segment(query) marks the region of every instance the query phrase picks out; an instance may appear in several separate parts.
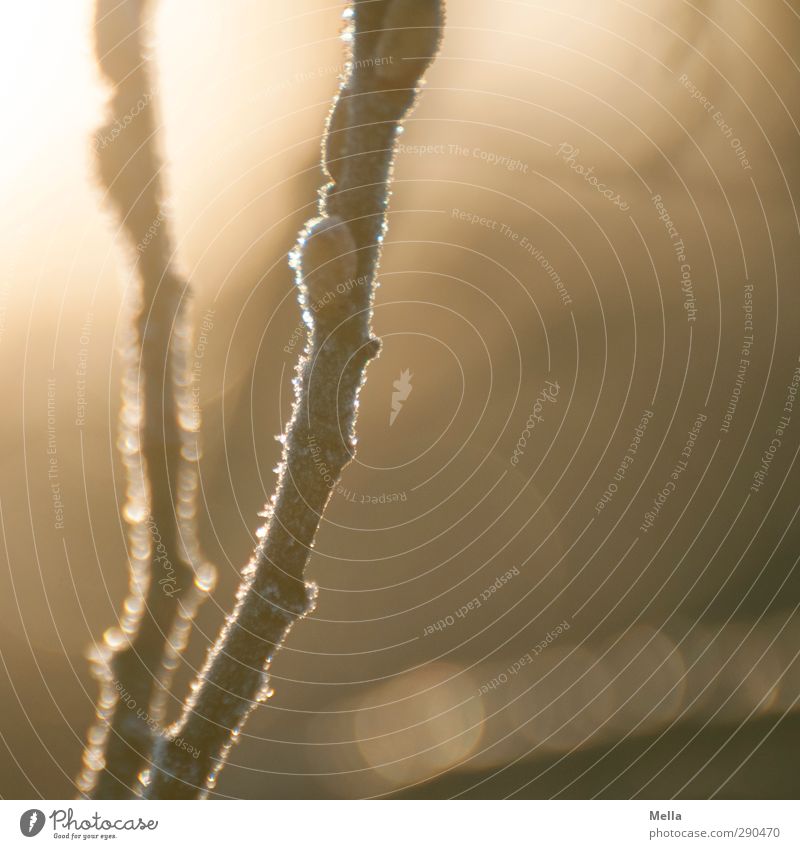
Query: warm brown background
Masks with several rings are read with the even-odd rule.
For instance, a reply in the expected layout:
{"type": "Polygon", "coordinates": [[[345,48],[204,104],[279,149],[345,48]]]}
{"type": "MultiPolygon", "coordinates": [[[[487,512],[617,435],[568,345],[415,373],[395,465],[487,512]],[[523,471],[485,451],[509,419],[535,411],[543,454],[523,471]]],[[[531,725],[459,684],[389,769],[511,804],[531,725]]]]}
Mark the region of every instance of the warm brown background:
{"type": "MultiPolygon", "coordinates": [[[[516,2],[451,1],[444,49],[401,142],[374,322],[385,344],[362,395],[358,455],[326,517],[309,570],[322,589],[316,614],[296,628],[275,666],[275,699],[255,713],[216,790],[237,797],[374,795],[392,792],[575,795],[797,795],[790,767],[797,745],[800,651],[796,458],[800,425],[798,405],[760,493],[748,490],[779,419],[798,357],[799,9],[795,2],[551,0],[516,2]],[[672,247],[650,199],[660,193],[685,243],[699,313],[689,325],[672,247]],[[753,284],[754,354],[729,433],[719,430],[736,378],[747,280],[753,284]],[[644,514],[668,479],[699,411],[708,417],[676,490],[648,534],[638,531],[644,514]],[[647,407],[654,413],[636,460],[605,511],[594,511],[647,407]],[[631,206],[626,212],[608,202],[556,155],[564,142],[631,206]],[[561,385],[515,468],[509,459],[546,378],[561,385]],[[571,628],[505,684],[477,693],[566,620],[571,628]],[[570,293],[565,307],[548,275],[521,245],[523,238],[540,248],[570,293]],[[410,369],[412,392],[390,429],[391,384],[410,369]],[[712,115],[718,110],[746,150],[751,170],[744,170],[712,115]],[[519,572],[463,619],[455,612],[515,567],[519,572]],[[684,73],[715,105],[708,113],[679,81],[684,73]],[[499,223],[495,230],[457,220],[455,208],[499,223]],[[481,159],[481,151],[519,162],[512,170],[481,159]],[[362,497],[402,493],[406,500],[363,504],[362,497]],[[450,616],[454,624],[425,636],[427,627],[450,616]]],[[[0,795],[70,797],[95,693],[83,652],[115,619],[126,585],[121,466],[115,454],[123,291],[131,279],[91,175],[90,138],[105,98],[91,61],[89,1],[5,4],[2,32],[3,128],[0,167],[0,363],[3,405],[0,457],[0,699],[0,795]],[[56,529],[48,476],[48,384],[55,394],[54,437],[65,527],[56,529]],[[87,366],[86,424],[75,426],[79,362],[87,366]]],[[[167,0],[155,19],[163,134],[178,251],[196,292],[196,316],[213,320],[199,378],[205,419],[202,530],[208,554],[220,568],[219,586],[199,617],[178,694],[218,628],[252,545],[258,510],[271,491],[295,354],[285,352],[299,319],[285,254],[314,205],[320,133],[341,62],[338,3],[167,0]]]]}

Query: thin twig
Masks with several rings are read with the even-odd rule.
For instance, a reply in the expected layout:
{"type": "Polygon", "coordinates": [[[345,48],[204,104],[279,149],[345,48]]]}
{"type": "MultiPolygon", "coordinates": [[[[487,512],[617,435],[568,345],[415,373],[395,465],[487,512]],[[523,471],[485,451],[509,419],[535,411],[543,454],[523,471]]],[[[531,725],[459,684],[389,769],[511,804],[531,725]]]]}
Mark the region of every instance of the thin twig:
{"type": "Polygon", "coordinates": [[[98,799],[133,796],[142,767],[148,762],[154,737],[163,721],[164,696],[198,604],[213,583],[213,568],[200,559],[195,529],[199,419],[191,407],[188,357],[191,339],[186,309],[188,286],[173,269],[173,249],[162,198],[161,161],[156,145],[155,93],[144,43],[146,0],[97,0],[95,15],[95,51],[100,68],[112,87],[109,121],[94,135],[100,178],[126,238],[140,283],[129,298],[131,319],[122,347],[125,368],[119,446],[128,477],[125,517],[129,525],[130,586],[118,627],[107,630],[103,643],[93,651],[93,670],[100,683],[96,722],[90,733],[77,789],[98,799]]]}
{"type": "Polygon", "coordinates": [[[355,451],[357,399],[368,361],[378,354],[379,342],[371,334],[372,301],[381,245],[385,231],[390,178],[398,127],[415,101],[423,73],[438,50],[443,14],[440,0],[357,0],[345,13],[348,23],[344,38],[352,44],[352,56],[328,122],[322,164],[331,181],[320,191],[319,216],[305,227],[293,256],[301,306],[310,333],[295,378],[295,405],[285,434],[276,492],[266,508],[267,523],[258,531],[261,541],[245,571],[235,607],[193,688],[180,720],[155,742],[153,763],[142,792],[148,798],[189,798],[208,795],[251,710],[269,697],[269,666],[294,622],[313,609],[317,587],[304,581],[304,572],[321,518],[332,490],[355,451]]]}

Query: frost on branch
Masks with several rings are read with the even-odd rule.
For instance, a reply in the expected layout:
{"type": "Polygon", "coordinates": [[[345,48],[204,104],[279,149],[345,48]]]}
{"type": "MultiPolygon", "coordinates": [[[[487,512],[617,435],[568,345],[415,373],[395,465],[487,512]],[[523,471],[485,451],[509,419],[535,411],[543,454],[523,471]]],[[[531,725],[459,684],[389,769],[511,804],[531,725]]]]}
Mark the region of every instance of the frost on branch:
{"type": "Polygon", "coordinates": [[[298,283],[298,297],[309,332],[294,382],[295,404],[284,436],[276,490],[264,513],[267,521],[259,531],[260,542],[244,574],[235,606],[207,660],[178,721],[156,743],[152,767],[143,778],[143,795],[150,798],[191,798],[208,794],[251,709],[270,696],[269,667],[293,623],[312,610],[317,589],[303,577],[323,511],[345,465],[354,457],[357,402],[367,363],[378,354],[379,342],[371,334],[372,303],[381,245],[383,240],[395,143],[400,124],[415,101],[423,74],[438,50],[444,12],[440,0],[358,0],[346,9],[345,42],[350,45],[349,62],[327,124],[322,166],[330,181],[320,190],[319,215],[304,228],[291,259],[298,283]]]}
{"type": "Polygon", "coordinates": [[[149,759],[154,736],[163,719],[163,701],[197,606],[214,583],[214,567],[202,561],[195,531],[199,423],[191,408],[189,357],[191,334],[186,307],[189,285],[174,271],[173,248],[162,195],[161,160],[156,144],[155,88],[144,40],[147,0],[96,0],[94,27],[97,62],[111,91],[108,120],[95,134],[94,146],[101,187],[115,216],[115,225],[131,260],[128,318],[121,345],[124,369],[118,448],[127,474],[127,502],[123,512],[129,528],[128,551],[131,584],[117,625],[109,629],[92,653],[92,670],[100,685],[95,725],[91,728],[77,787],[81,793],[99,798],[128,797],[137,790],[139,772],[149,759]]]}

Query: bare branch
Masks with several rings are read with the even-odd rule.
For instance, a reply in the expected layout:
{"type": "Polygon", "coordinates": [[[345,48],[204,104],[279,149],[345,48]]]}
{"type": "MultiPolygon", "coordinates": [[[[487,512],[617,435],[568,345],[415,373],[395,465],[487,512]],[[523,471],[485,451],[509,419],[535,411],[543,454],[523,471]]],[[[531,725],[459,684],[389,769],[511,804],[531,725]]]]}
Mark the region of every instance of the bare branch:
{"type": "Polygon", "coordinates": [[[270,696],[268,668],[294,622],[313,609],[317,587],[304,581],[304,572],[325,506],[345,466],[354,456],[357,401],[368,361],[377,355],[380,343],[371,334],[372,301],[381,245],[385,230],[390,178],[398,127],[417,97],[422,75],[437,52],[443,20],[442,4],[436,0],[357,0],[345,13],[348,23],[345,39],[352,44],[351,58],[328,122],[322,163],[331,181],[320,191],[319,216],[307,225],[292,257],[303,315],[309,329],[305,350],[296,370],[294,411],[286,430],[276,492],[266,509],[267,522],[259,533],[261,541],[244,573],[235,608],[210,654],[179,721],[158,740],[143,794],[149,798],[189,798],[208,794],[252,708],[270,696]]]}
{"type": "Polygon", "coordinates": [[[125,517],[129,525],[130,586],[118,626],[107,631],[102,645],[93,652],[93,670],[101,685],[96,721],[90,732],[78,789],[99,799],[132,796],[163,716],[165,693],[198,604],[213,582],[214,568],[201,562],[195,531],[195,501],[199,419],[190,406],[188,353],[192,341],[186,311],[188,286],[173,269],[173,250],[162,197],[161,160],[156,147],[155,93],[144,44],[146,0],[96,0],[95,49],[100,68],[112,87],[109,121],[94,135],[100,178],[128,243],[140,283],[130,301],[131,323],[122,347],[125,366],[119,444],[128,477],[125,517]]]}

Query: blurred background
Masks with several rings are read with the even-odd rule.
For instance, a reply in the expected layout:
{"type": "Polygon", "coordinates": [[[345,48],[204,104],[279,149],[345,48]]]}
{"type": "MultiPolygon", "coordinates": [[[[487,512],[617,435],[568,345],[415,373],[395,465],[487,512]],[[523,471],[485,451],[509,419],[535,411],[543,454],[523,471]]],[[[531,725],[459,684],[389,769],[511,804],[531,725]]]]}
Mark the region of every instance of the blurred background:
{"type": "MultiPolygon", "coordinates": [[[[295,628],[274,666],[274,698],[254,713],[215,791],[221,797],[506,796],[795,796],[800,697],[797,454],[800,447],[798,234],[800,6],[794,1],[450,0],[444,46],[400,142],[373,325],[384,344],[361,396],[358,453],[328,509],[309,568],[321,591],[316,613],[295,628]]],[[[123,467],[116,453],[124,292],[134,279],[95,177],[90,140],[108,98],[92,58],[90,0],[3,1],[0,57],[4,122],[0,160],[0,432],[0,795],[70,798],[97,692],[84,655],[117,618],[127,585],[123,467]]],[[[228,610],[273,480],[291,397],[290,377],[302,342],[287,253],[316,203],[321,132],[343,63],[340,3],[162,0],[155,16],[152,40],[173,231],[181,268],[192,283],[199,341],[193,356],[204,416],[201,536],[220,579],[197,619],[170,701],[173,715],[228,610]]]]}

